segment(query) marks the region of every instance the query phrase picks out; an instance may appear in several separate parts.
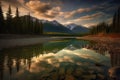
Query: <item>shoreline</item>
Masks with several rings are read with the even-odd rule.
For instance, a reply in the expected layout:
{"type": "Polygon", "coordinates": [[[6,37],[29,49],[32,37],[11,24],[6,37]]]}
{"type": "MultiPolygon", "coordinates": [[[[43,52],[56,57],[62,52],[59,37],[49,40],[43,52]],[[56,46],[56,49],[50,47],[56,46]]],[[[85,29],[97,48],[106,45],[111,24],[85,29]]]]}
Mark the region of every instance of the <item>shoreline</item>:
{"type": "Polygon", "coordinates": [[[118,36],[117,38],[105,37],[93,36],[85,36],[83,37],[78,37],[75,39],[81,39],[93,41],[97,42],[101,42],[112,43],[119,43],[120,45],[120,38],[118,36]]]}
{"type": "Polygon", "coordinates": [[[49,37],[51,36],[46,36],[32,35],[23,35],[9,34],[0,34],[0,50],[4,48],[9,48],[13,47],[26,46],[38,44],[43,43],[54,40],[58,40],[73,38],[85,40],[88,40],[97,42],[101,42],[113,44],[113,43],[118,44],[117,47],[119,47],[120,43],[120,38],[119,37],[115,38],[108,37],[102,36],[104,37],[96,36],[88,36],[78,37],[72,36],[74,37],[67,36],[63,36],[65,37],[61,36],[60,37],[58,36],[53,36],[49,37]]]}
{"type": "Polygon", "coordinates": [[[105,47],[107,47],[109,52],[111,53],[109,54],[119,54],[120,52],[120,46],[119,48],[120,44],[120,38],[116,38],[106,37],[100,37],[96,36],[98,37],[88,36],[84,36],[86,37],[77,37],[77,39],[80,39],[92,41],[99,43],[101,46],[108,45],[105,47]]]}
{"type": "Polygon", "coordinates": [[[62,40],[59,38],[45,37],[37,37],[33,38],[24,38],[10,39],[0,39],[0,50],[6,48],[18,47],[22,46],[26,46],[38,44],[44,43],[49,41],[56,40],[62,40]]]}

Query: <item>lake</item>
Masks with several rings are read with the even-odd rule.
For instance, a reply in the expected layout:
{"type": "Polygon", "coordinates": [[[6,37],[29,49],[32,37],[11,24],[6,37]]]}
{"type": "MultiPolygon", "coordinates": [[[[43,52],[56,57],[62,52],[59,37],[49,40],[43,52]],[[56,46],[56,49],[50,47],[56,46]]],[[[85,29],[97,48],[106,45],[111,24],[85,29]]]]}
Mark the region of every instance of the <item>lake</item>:
{"type": "Polygon", "coordinates": [[[40,44],[32,45],[30,46],[18,47],[0,50],[0,80],[107,80],[109,75],[108,74],[108,69],[113,66],[119,63],[117,59],[116,58],[117,55],[111,55],[109,54],[109,50],[106,44],[100,45],[103,43],[98,43],[90,41],[83,40],[69,39],[66,39],[62,40],[56,40],[40,44]]]}

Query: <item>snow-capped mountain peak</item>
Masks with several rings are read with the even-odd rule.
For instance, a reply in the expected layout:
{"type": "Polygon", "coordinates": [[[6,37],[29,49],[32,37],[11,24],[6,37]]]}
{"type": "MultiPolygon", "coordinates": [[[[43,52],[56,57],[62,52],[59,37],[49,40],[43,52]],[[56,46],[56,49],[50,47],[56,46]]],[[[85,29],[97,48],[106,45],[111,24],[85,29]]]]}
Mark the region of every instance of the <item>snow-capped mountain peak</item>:
{"type": "Polygon", "coordinates": [[[41,19],[42,23],[48,23],[50,21],[46,20],[42,20],[41,19]]]}
{"type": "Polygon", "coordinates": [[[67,25],[66,27],[70,29],[71,30],[72,30],[76,27],[79,25],[77,25],[72,23],[72,24],[67,25]]]}
{"type": "Polygon", "coordinates": [[[88,28],[85,27],[81,25],[74,24],[70,24],[66,26],[68,28],[75,33],[87,33],[89,31],[88,28]]]}
{"type": "Polygon", "coordinates": [[[54,20],[52,21],[51,22],[51,23],[57,26],[59,26],[61,24],[55,20],[54,20]]]}

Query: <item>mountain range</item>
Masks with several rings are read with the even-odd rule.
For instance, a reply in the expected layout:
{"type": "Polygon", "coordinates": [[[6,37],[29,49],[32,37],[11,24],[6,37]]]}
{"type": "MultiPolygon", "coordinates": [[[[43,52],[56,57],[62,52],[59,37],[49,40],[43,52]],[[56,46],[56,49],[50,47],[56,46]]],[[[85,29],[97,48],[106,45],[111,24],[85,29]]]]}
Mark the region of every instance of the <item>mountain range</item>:
{"type": "MultiPolygon", "coordinates": [[[[73,24],[74,23],[66,25],[62,25],[62,24],[55,20],[51,21],[40,19],[42,20],[38,20],[43,23],[43,29],[45,33],[50,34],[77,34],[88,33],[89,31],[89,29],[81,25],[73,24]]],[[[34,22],[36,19],[35,17],[31,17],[31,18],[34,22]]],[[[26,17],[27,17],[27,16],[26,15],[26,17]]]]}
{"type": "Polygon", "coordinates": [[[54,20],[55,21],[43,21],[42,19],[42,21],[44,28],[43,28],[45,33],[52,33],[63,34],[61,33],[68,34],[72,34],[73,32],[69,29],[63,25],[58,22],[54,20]]]}
{"type": "Polygon", "coordinates": [[[80,25],[74,24],[63,25],[58,22],[59,21],[53,20],[54,21],[41,20],[43,24],[44,28],[44,32],[51,33],[60,33],[73,34],[79,34],[88,33],[89,31],[89,29],[85,27],[80,25]]]}
{"type": "Polygon", "coordinates": [[[73,32],[73,33],[78,34],[88,33],[89,31],[89,29],[84,26],[80,25],[79,25],[72,23],[73,24],[69,24],[65,26],[73,32]]]}

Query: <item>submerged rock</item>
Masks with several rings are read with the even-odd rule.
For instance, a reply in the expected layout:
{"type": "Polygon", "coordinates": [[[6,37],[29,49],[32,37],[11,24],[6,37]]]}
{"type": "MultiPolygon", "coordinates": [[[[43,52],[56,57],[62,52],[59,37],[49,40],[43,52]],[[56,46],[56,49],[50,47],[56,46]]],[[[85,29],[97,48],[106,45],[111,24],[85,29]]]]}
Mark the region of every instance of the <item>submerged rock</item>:
{"type": "Polygon", "coordinates": [[[72,67],[70,67],[66,70],[66,74],[72,74],[74,70],[74,68],[72,67]]]}
{"type": "Polygon", "coordinates": [[[58,76],[57,72],[55,72],[51,74],[51,76],[52,80],[58,80],[58,76]]]}
{"type": "Polygon", "coordinates": [[[76,77],[80,77],[83,73],[84,72],[82,68],[76,68],[73,75],[76,77]]]}
{"type": "Polygon", "coordinates": [[[65,80],[77,80],[74,76],[70,75],[66,75],[65,78],[65,80]]]}
{"type": "Polygon", "coordinates": [[[117,67],[113,67],[109,69],[109,74],[110,78],[112,78],[116,80],[120,80],[120,66],[115,66],[117,67]]]}
{"type": "Polygon", "coordinates": [[[85,75],[81,76],[85,79],[83,80],[95,80],[96,79],[96,75],[92,74],[94,75],[85,75]]]}
{"type": "Polygon", "coordinates": [[[59,75],[61,75],[65,74],[65,68],[60,68],[59,71],[59,75]]]}

